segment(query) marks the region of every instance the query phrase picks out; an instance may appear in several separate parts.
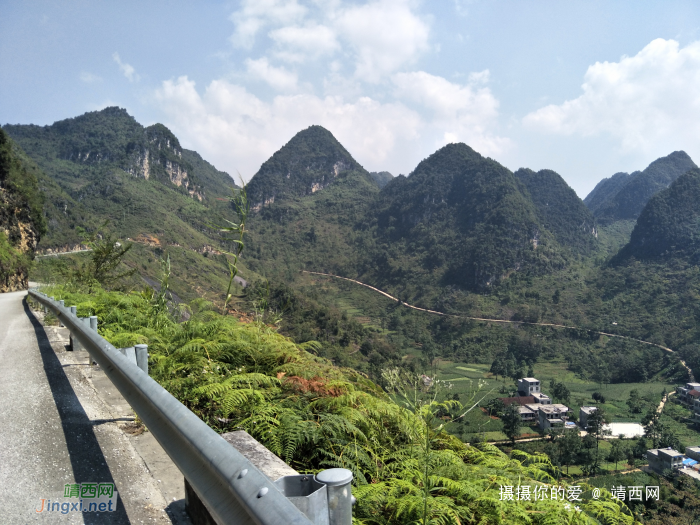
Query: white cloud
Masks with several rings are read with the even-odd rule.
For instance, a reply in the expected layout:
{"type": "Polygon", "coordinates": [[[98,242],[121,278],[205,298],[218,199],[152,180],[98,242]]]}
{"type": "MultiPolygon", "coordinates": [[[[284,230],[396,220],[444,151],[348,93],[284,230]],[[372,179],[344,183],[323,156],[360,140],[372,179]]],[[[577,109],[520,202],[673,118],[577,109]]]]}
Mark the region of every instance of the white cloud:
{"type": "Polygon", "coordinates": [[[361,97],[351,103],[336,97],[319,97],[307,94],[276,96],[270,103],[264,102],[240,86],[221,80],[212,81],[200,96],[194,82],[185,77],[163,83],[156,93],[156,99],[166,118],[166,122],[184,143],[190,144],[218,167],[234,174],[238,171],[248,180],[263,162],[300,130],[314,124],[319,124],[329,129],[360,163],[369,163],[370,169],[388,164],[399,165],[406,171],[417,163],[415,142],[418,138],[422,123],[418,114],[400,103],[381,103],[368,97],[361,97]]]}
{"type": "Polygon", "coordinates": [[[119,66],[120,69],[124,75],[130,82],[134,82],[139,80],[140,78],[133,67],[129,64],[121,60],[119,55],[116,51],[112,56],[114,60],[119,66]]]}
{"type": "Polygon", "coordinates": [[[302,62],[310,58],[316,58],[323,55],[330,55],[336,52],[339,48],[335,32],[325,25],[308,25],[306,26],[287,26],[274,30],[269,33],[270,38],[277,44],[277,50],[275,54],[280,59],[291,62],[302,62]]]}
{"type": "Polygon", "coordinates": [[[355,76],[358,80],[373,83],[381,82],[389,75],[414,62],[428,49],[429,27],[424,18],[415,13],[415,0],[374,0],[359,4],[335,1],[317,2],[310,1],[304,6],[297,0],[246,0],[240,9],[230,16],[236,28],[231,38],[233,45],[240,48],[251,49],[261,31],[268,27],[267,35],[275,45],[265,53],[287,63],[302,63],[325,56],[332,60],[341,54],[344,61],[354,66],[355,76]]]}
{"type": "Polygon", "coordinates": [[[464,141],[485,155],[499,154],[510,147],[509,141],[496,133],[499,103],[488,86],[489,70],[472,73],[466,84],[457,84],[423,71],[410,71],[411,65],[429,49],[429,24],[418,15],[414,0],[376,0],[343,3],[339,1],[301,0],[246,0],[232,18],[236,26],[232,39],[234,46],[251,48],[260,39],[260,58],[243,58],[246,75],[234,77],[240,81],[214,80],[202,89],[186,76],[164,82],[156,92],[156,100],[164,115],[164,121],[188,147],[193,147],[219,167],[233,173],[239,171],[248,179],[257,171],[260,165],[299,131],[315,123],[325,127],[368,169],[408,173],[424,158],[448,142],[464,141]],[[269,99],[261,99],[246,82],[262,80],[281,93],[269,99]],[[317,74],[320,69],[325,76],[301,76],[306,73],[317,74]],[[327,96],[314,94],[314,87],[327,96]]]}
{"type": "Polygon", "coordinates": [[[258,32],[264,27],[271,24],[278,25],[292,25],[304,17],[307,11],[305,7],[299,4],[297,0],[243,0],[241,9],[233,13],[229,18],[237,26],[231,38],[233,46],[249,49],[253,46],[258,32]]]}
{"type": "Polygon", "coordinates": [[[91,73],[82,71],[80,75],[80,80],[83,82],[88,83],[92,83],[101,82],[103,79],[100,77],[91,73]]]}
{"type": "Polygon", "coordinates": [[[499,154],[509,147],[508,139],[497,136],[492,131],[497,124],[499,103],[488,87],[477,86],[488,79],[489,72],[485,71],[470,75],[471,84],[463,85],[455,84],[441,77],[420,71],[408,73],[397,73],[392,78],[395,88],[395,95],[399,98],[417,103],[431,112],[433,117],[429,121],[431,126],[441,133],[440,142],[464,142],[485,155],[499,154]]]}
{"type": "Polygon", "coordinates": [[[248,72],[252,77],[264,81],[276,90],[283,91],[291,91],[296,90],[297,84],[297,75],[281,67],[275,67],[270,65],[268,59],[264,57],[257,60],[247,59],[245,62],[248,72]]]}
{"type": "Polygon", "coordinates": [[[349,42],[355,53],[356,68],[355,73],[357,77],[369,82],[378,82],[386,75],[392,73],[407,64],[412,64],[428,47],[429,28],[425,22],[411,10],[412,3],[404,0],[379,0],[363,5],[350,7],[341,11],[335,18],[335,25],[343,38],[349,42]]]}
{"type": "Polygon", "coordinates": [[[597,62],[589,67],[585,75],[582,95],[559,105],[549,105],[527,115],[522,121],[527,127],[554,134],[592,136],[607,134],[617,139],[624,152],[652,152],[666,154],[673,149],[697,149],[697,138],[700,134],[700,42],[694,42],[683,48],[674,40],[655,39],[634,56],[621,58],[619,62],[597,62]]]}

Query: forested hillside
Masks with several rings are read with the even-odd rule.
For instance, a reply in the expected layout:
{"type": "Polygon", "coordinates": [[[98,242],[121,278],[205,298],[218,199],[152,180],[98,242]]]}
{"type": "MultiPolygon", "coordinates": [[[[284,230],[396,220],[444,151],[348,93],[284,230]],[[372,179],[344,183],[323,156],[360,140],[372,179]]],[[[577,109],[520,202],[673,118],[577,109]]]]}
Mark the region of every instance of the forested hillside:
{"type": "MultiPolygon", "coordinates": [[[[636,178],[662,186],[693,162],[680,151],[654,162],[642,174],[621,174],[600,183],[584,204],[555,171],[522,169],[514,173],[463,144],[450,144],[422,161],[408,177],[366,172],[328,130],[315,125],[294,136],[264,164],[248,185],[250,209],[240,275],[251,283],[266,278],[237,301],[240,309],[253,309],[262,304],[281,313],[281,329],[299,341],[322,340],[321,353],[377,377],[384,365],[401,363],[402,356],[420,354],[402,363],[418,369],[441,357],[480,360],[508,359],[527,367],[545,355],[565,356],[582,377],[591,377],[613,355],[622,364],[615,381],[638,380],[676,369],[665,357],[636,370],[633,363],[646,362],[647,350],[611,342],[602,347],[587,336],[567,332],[536,334],[528,327],[512,328],[437,318],[413,312],[358,291],[301,274],[301,270],[319,271],[358,279],[418,305],[455,314],[517,321],[554,322],[594,330],[610,330],[674,347],[691,345],[695,337],[685,327],[694,322],[696,310],[689,259],[679,259],[682,250],[693,250],[692,213],[682,219],[666,212],[680,213],[688,207],[652,197],[629,244],[614,261],[635,249],[635,262],[609,264],[608,259],[627,243],[630,220],[599,224],[589,209],[599,213],[636,178]],[[650,260],[639,251],[641,244],[662,251],[650,260]]],[[[234,246],[211,227],[236,218],[228,199],[232,180],[194,152],[183,149],[175,136],[161,124],[144,128],[123,110],[110,108],[46,126],[6,126],[46,174],[38,171],[49,229],[39,248],[70,247],[108,221],[107,231],[134,245],[124,264],[137,271],[129,287],[157,282],[166,253],[172,260],[172,291],[186,300],[202,294],[217,301],[228,276],[223,251],[234,246]]],[[[66,272],[70,261],[51,261],[54,270],[66,272]]]]}
{"type": "Polygon", "coordinates": [[[43,213],[43,197],[37,182],[38,169],[13,142],[4,131],[0,129],[0,292],[14,291],[27,288],[29,271],[37,243],[46,230],[46,225],[43,213]]]}
{"type": "Polygon", "coordinates": [[[164,232],[174,229],[162,223],[159,214],[173,211],[196,229],[200,229],[204,213],[196,220],[196,208],[189,201],[215,203],[216,198],[227,197],[234,182],[226,174],[217,170],[196,153],[182,149],[177,138],[163,125],[157,124],[144,128],[122,108],[110,107],[100,111],[57,122],[50,126],[7,125],[3,128],[43,170],[44,175],[38,175],[47,202],[46,215],[49,229],[39,248],[56,248],[81,243],[77,227],[92,227],[106,219],[120,223],[120,234],[133,237],[143,233],[154,234],[162,230],[170,243],[188,240],[179,238],[183,228],[175,228],[174,236],[164,232]],[[148,184],[133,184],[144,181],[148,184]],[[126,221],[128,216],[135,220],[126,221]]]}
{"type": "Polygon", "coordinates": [[[665,157],[655,160],[645,170],[628,175],[623,173],[616,174],[611,179],[607,179],[598,184],[586,199],[586,203],[593,212],[596,218],[604,224],[609,224],[615,221],[637,219],[645,205],[654,194],[667,187],[682,174],[693,168],[697,167],[690,157],[683,151],[676,151],[665,157]]]}
{"type": "MultiPolygon", "coordinates": [[[[225,284],[228,270],[220,250],[232,248],[213,226],[225,224],[224,219],[233,217],[228,202],[234,182],[227,174],[216,169],[195,152],[183,149],[174,135],[161,123],[144,128],[122,109],[112,107],[55,123],[49,126],[7,125],[3,128],[41,169],[37,171],[38,184],[45,202],[43,210],[48,229],[37,248],[40,252],[69,251],[84,245],[88,238],[110,234],[123,243],[134,243],[124,263],[138,272],[123,286],[137,287],[156,282],[161,272],[160,258],[169,256],[172,260],[172,288],[179,297],[190,299],[202,295],[213,298],[225,284]]],[[[70,271],[71,259],[42,260],[41,268],[50,269],[37,277],[44,279],[70,271]]]]}
{"type": "Polygon", "coordinates": [[[581,255],[590,255],[597,247],[597,240],[598,234],[594,217],[590,211],[572,189],[559,174],[550,170],[541,170],[537,172],[527,169],[520,169],[513,174],[524,185],[537,209],[537,214],[541,223],[547,230],[551,231],[559,244],[570,249],[575,253],[581,255]]]}

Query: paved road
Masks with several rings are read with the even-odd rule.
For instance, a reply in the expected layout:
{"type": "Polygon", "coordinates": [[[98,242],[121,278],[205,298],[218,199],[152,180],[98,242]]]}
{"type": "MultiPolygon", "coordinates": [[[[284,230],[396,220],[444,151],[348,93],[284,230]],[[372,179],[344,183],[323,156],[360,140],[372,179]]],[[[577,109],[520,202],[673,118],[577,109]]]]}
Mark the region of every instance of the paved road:
{"type": "Polygon", "coordinates": [[[134,418],[132,413],[115,416],[105,409],[92,384],[80,367],[84,367],[88,356],[53,348],[47,332],[24,302],[25,292],[0,294],[0,430],[0,524],[46,523],[171,523],[165,499],[142,460],[118,426],[118,422],[134,418]],[[120,495],[115,513],[50,512],[35,513],[41,506],[41,499],[65,502],[64,487],[67,483],[115,483],[120,495]]]}
{"type": "Polygon", "coordinates": [[[35,257],[53,257],[66,255],[71,254],[80,253],[91,252],[94,250],[90,249],[84,249],[80,250],[76,250],[64,252],[61,252],[46,254],[35,255],[35,257]]]}

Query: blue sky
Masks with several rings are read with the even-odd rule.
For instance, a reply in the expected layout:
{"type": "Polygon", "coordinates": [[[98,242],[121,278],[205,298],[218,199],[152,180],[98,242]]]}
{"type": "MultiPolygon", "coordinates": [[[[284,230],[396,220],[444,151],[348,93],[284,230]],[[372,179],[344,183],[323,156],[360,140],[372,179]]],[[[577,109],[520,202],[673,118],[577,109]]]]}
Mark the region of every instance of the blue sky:
{"type": "Polygon", "coordinates": [[[317,123],[329,129],[367,170],[409,174],[417,163],[448,142],[463,142],[510,168],[555,169],[583,198],[599,180],[616,172],[640,170],[658,157],[683,148],[700,164],[700,3],[692,1],[635,2],[588,2],[413,0],[336,1],[266,0],[231,2],[99,1],[23,2],[6,0],[0,8],[0,123],[47,124],[111,105],[123,106],[143,125],[161,121],[176,134],[184,147],[196,150],[219,168],[249,179],[266,159],[300,130],[317,123]]]}

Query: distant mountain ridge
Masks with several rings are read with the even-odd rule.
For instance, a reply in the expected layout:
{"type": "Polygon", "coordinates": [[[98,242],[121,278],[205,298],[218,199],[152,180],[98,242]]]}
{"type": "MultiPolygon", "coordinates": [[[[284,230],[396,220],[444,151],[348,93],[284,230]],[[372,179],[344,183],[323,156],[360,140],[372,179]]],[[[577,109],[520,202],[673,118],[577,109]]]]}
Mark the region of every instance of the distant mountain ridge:
{"type": "Polygon", "coordinates": [[[370,175],[375,182],[376,182],[380,189],[384,188],[394,177],[390,172],[386,171],[379,172],[370,172],[370,175]]]}
{"type": "Polygon", "coordinates": [[[612,178],[602,180],[587,197],[584,201],[601,223],[606,224],[621,220],[633,220],[637,219],[648,201],[653,195],[666,188],[681,175],[689,170],[698,167],[684,151],[675,151],[667,156],[658,159],[651,163],[645,170],[628,175],[624,173],[617,173],[612,178]]]}
{"type": "MultiPolygon", "coordinates": [[[[397,176],[384,187],[374,205],[377,239],[387,245],[401,246],[407,259],[419,259],[423,271],[430,270],[442,285],[457,285],[473,291],[483,291],[499,283],[511,273],[521,271],[540,273],[565,264],[554,234],[545,227],[537,207],[530,194],[510,171],[492,159],[485,158],[464,143],[446,145],[422,161],[408,177],[397,176]]],[[[405,270],[380,257],[385,262],[376,269],[377,279],[397,282],[405,270]]],[[[532,190],[542,198],[551,188],[543,187],[536,190],[532,190]]]]}
{"type": "MultiPolygon", "coordinates": [[[[39,175],[39,183],[45,197],[44,209],[48,224],[48,233],[42,240],[42,248],[59,249],[82,242],[76,228],[92,228],[108,219],[113,223],[120,221],[124,236],[135,237],[142,233],[153,234],[161,231],[166,224],[173,226],[183,219],[192,224],[176,226],[177,231],[193,227],[201,231],[204,217],[195,225],[190,216],[204,214],[204,208],[195,210],[186,202],[191,201],[216,205],[216,198],[229,197],[233,181],[227,174],[216,169],[195,152],[182,148],[178,138],[162,123],[144,127],[122,108],[109,107],[100,111],[90,112],[74,118],[65,119],[48,126],[24,125],[6,125],[2,127],[43,171],[39,175]],[[157,218],[158,214],[169,212],[167,216],[157,218]]],[[[191,239],[171,239],[170,243],[185,243],[198,247],[211,243],[211,238],[191,239]]],[[[174,237],[163,230],[162,238],[174,237]]]]}
{"type": "Polygon", "coordinates": [[[660,191],[651,198],[638,218],[629,243],[619,253],[617,260],[623,260],[631,256],[640,259],[652,259],[678,257],[692,257],[697,265],[700,255],[700,194],[700,169],[695,168],[678,177],[668,188],[660,191]]]}
{"type": "Polygon", "coordinates": [[[609,199],[613,196],[627,183],[629,179],[641,173],[640,171],[636,171],[631,174],[624,172],[619,172],[608,178],[602,179],[588,195],[583,200],[584,204],[594,213],[609,199]]]}
{"type": "Polygon", "coordinates": [[[277,200],[314,194],[330,185],[345,173],[354,171],[361,172],[368,180],[372,180],[368,173],[335,138],[329,131],[320,126],[314,125],[298,133],[286,144],[264,163],[247,185],[248,198],[254,211],[258,211],[277,200]]]}
{"type": "MultiPolygon", "coordinates": [[[[408,281],[421,282],[426,287],[455,285],[473,291],[485,291],[515,272],[545,273],[564,266],[570,253],[589,255],[597,245],[596,220],[575,193],[557,173],[546,170],[537,173],[522,169],[515,175],[497,162],[483,157],[465,144],[449,144],[423,160],[409,176],[374,173],[365,171],[329,132],[320,126],[313,126],[298,133],[266,162],[248,184],[248,194],[254,213],[251,223],[252,246],[262,254],[279,252],[281,245],[294,245],[297,257],[318,269],[364,276],[373,282],[391,287],[408,281]],[[416,271],[406,273],[410,265],[416,271]],[[345,263],[338,257],[344,253],[345,263]]],[[[280,264],[255,255],[257,270],[280,264]]],[[[292,267],[300,266],[286,257],[292,267]]]]}
{"type": "Polygon", "coordinates": [[[20,144],[35,155],[43,157],[48,161],[52,159],[68,161],[79,165],[95,167],[106,166],[116,167],[134,176],[146,179],[150,178],[173,185],[201,201],[210,187],[218,194],[221,190],[221,173],[195,153],[182,148],[176,136],[161,123],[143,127],[122,108],[109,107],[102,110],[86,113],[80,116],[59,121],[49,126],[23,125],[5,125],[4,129],[20,144]],[[197,164],[196,170],[191,160],[197,164]]]}

